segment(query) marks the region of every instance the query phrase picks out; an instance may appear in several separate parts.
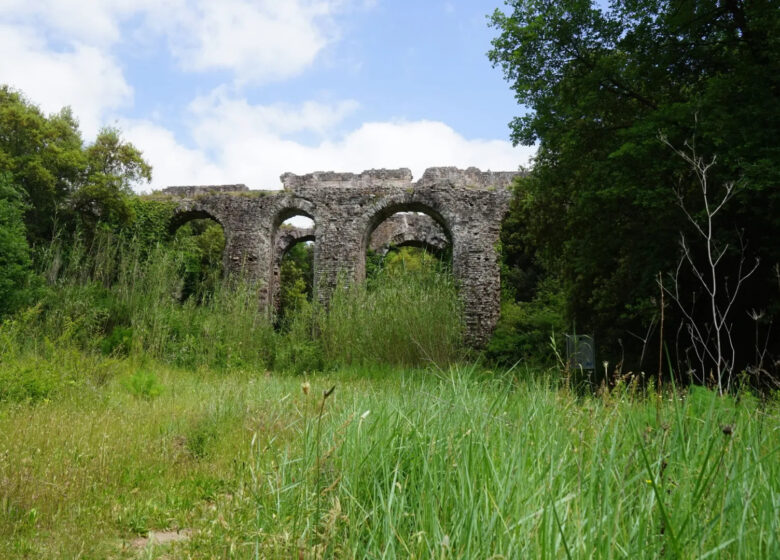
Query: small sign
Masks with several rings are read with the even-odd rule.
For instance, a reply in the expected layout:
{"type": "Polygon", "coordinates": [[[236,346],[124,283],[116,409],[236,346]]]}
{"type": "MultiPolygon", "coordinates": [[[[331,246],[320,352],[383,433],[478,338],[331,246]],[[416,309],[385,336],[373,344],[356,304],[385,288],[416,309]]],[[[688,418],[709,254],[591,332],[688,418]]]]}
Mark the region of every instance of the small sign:
{"type": "Polygon", "coordinates": [[[573,369],[595,370],[595,347],[593,337],[589,335],[566,335],[566,348],[569,367],[573,369]]]}

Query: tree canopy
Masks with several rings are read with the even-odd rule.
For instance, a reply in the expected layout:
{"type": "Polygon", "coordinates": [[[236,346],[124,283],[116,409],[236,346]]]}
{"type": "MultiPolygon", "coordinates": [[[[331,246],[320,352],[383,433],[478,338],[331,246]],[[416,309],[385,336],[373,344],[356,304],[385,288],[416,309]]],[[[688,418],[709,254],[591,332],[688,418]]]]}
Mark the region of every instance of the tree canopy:
{"type": "Polygon", "coordinates": [[[151,167],[144,161],[140,151],[122,139],[118,130],[111,128],[102,129],[93,143],[85,146],[76,120],[69,108],[64,108],[58,113],[47,116],[20,93],[6,86],[0,86],[0,172],[9,173],[12,181],[22,192],[27,204],[25,222],[29,239],[32,244],[49,242],[57,230],[72,231],[80,227],[88,233],[100,222],[114,226],[129,222],[133,211],[127,202],[134,184],[151,180],[151,167]]]}
{"type": "Polygon", "coordinates": [[[578,329],[595,332],[603,349],[615,353],[620,343],[638,339],[659,311],[657,273],[673,271],[678,259],[680,234],[691,231],[676,197],[679,192],[694,214],[702,211],[698,184],[689,166],[658,138],[663,134],[673,146],[691,145],[704,157],[718,156],[710,177],[713,187],[735,181],[739,188],[715,224],[727,249],[725,259],[737,267],[742,239],[747,257],[761,257],[759,272],[751,280],[751,289],[739,300],[740,309],[767,309],[777,317],[780,300],[774,268],[779,261],[780,139],[780,10],[772,0],[612,1],[606,9],[585,0],[510,0],[508,13],[496,11],[490,20],[498,32],[488,58],[500,68],[527,112],[511,121],[512,141],[540,147],[531,173],[521,184],[512,211],[514,248],[534,258],[563,281],[567,313],[578,329]]]}

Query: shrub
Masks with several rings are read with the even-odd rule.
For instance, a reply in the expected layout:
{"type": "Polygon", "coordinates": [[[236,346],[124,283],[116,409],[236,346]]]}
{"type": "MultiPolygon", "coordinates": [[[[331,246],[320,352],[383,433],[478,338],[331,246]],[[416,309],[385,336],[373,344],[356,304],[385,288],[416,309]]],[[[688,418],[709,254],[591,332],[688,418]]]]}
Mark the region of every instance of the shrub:
{"type": "Polygon", "coordinates": [[[509,366],[519,361],[526,361],[536,364],[554,364],[556,358],[550,344],[550,337],[555,333],[562,333],[566,326],[563,309],[564,301],[561,293],[548,281],[543,281],[534,299],[529,302],[503,301],[501,308],[501,315],[495,331],[486,349],[486,357],[491,361],[502,366],[509,366]]]}
{"type": "Polygon", "coordinates": [[[128,391],[135,397],[149,400],[160,395],[163,391],[163,387],[155,375],[151,372],[143,370],[138,370],[126,380],[124,384],[128,391]]]}
{"type": "Polygon", "coordinates": [[[110,335],[103,339],[100,344],[101,352],[105,355],[128,355],[132,347],[132,328],[116,326],[111,332],[110,335]]]}

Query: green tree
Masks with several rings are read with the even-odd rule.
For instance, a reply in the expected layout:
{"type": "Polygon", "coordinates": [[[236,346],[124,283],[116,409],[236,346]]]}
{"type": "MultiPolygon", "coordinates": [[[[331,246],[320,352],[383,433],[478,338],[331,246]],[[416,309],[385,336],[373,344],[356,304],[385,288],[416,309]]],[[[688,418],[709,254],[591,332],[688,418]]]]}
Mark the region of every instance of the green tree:
{"type": "MultiPolygon", "coordinates": [[[[513,209],[523,243],[548,269],[561,275],[569,318],[577,323],[577,331],[592,330],[606,353],[617,353],[620,342],[637,341],[658,310],[656,273],[673,269],[679,255],[678,240],[690,227],[677,203],[675,189],[694,202],[699,186],[687,166],[657,139],[662,132],[674,146],[696,141],[698,152],[720,157],[712,179],[717,185],[738,179],[742,187],[716,224],[730,235],[729,248],[739,247],[739,236],[748,242],[747,257],[762,256],[762,265],[739,304],[743,309],[769,307],[778,314],[778,294],[772,269],[779,260],[780,192],[780,13],[773,1],[612,1],[607,10],[583,0],[510,0],[511,13],[494,12],[491,23],[499,31],[488,57],[501,68],[520,102],[529,110],[511,123],[513,142],[540,146],[534,167],[522,190],[523,201],[513,209]]],[[[737,266],[740,251],[728,251],[725,258],[737,266]]]]}
{"type": "Polygon", "coordinates": [[[13,312],[31,301],[35,278],[33,273],[29,246],[27,242],[23,218],[24,206],[21,193],[12,185],[9,173],[0,173],[0,319],[13,312]]]}
{"type": "Polygon", "coordinates": [[[151,167],[143,160],[141,152],[131,144],[123,141],[115,128],[102,129],[93,144],[85,146],[75,118],[68,107],[49,117],[21,94],[6,86],[0,86],[0,171],[10,173],[14,183],[24,192],[28,203],[25,215],[28,239],[33,244],[48,243],[58,229],[73,231],[80,225],[89,235],[100,222],[114,228],[131,222],[133,215],[128,200],[134,184],[151,179],[151,167]]]}
{"type": "Polygon", "coordinates": [[[127,198],[133,194],[132,186],[143,181],[151,182],[151,166],[143,160],[142,153],[131,144],[123,141],[117,128],[104,128],[99,133],[94,143],[84,150],[86,165],[82,183],[72,196],[72,204],[80,220],[91,230],[100,222],[113,227],[127,225],[134,218],[133,209],[127,198]]]}
{"type": "Polygon", "coordinates": [[[10,173],[15,184],[25,193],[28,204],[25,214],[28,238],[34,243],[50,241],[58,223],[62,218],[63,203],[83,181],[86,165],[86,159],[78,126],[70,110],[65,108],[59,113],[47,117],[21,94],[5,86],[0,86],[0,172],[5,171],[10,173]]]}

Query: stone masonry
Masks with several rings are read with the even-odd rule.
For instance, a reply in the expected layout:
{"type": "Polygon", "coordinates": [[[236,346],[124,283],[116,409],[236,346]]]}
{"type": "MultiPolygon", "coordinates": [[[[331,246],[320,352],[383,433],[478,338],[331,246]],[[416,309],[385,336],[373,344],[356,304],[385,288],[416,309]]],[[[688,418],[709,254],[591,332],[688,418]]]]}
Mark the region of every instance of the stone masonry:
{"type": "Polygon", "coordinates": [[[339,283],[360,282],[365,278],[365,256],[375,230],[395,213],[408,213],[406,233],[387,225],[387,243],[373,245],[380,249],[386,245],[416,243],[433,247],[451,245],[453,270],[463,305],[467,341],[477,348],[486,343],[499,316],[500,270],[497,248],[501,220],[507,211],[510,194],[508,188],[517,172],[483,172],[475,168],[464,169],[448,168],[428,168],[419,181],[413,182],[410,169],[370,170],[359,174],[320,172],[300,176],[288,173],[281,177],[285,189],[278,191],[252,191],[241,185],[206,187],[168,187],[162,193],[179,198],[172,228],[192,219],[208,217],[220,223],[225,230],[226,246],[224,256],[226,270],[244,272],[261,283],[261,305],[271,309],[278,284],[278,266],[285,251],[296,242],[316,240],[314,257],[315,293],[319,301],[326,305],[339,283]],[[314,221],[314,230],[281,227],[284,220],[297,215],[307,216],[314,221]],[[410,230],[426,233],[413,240],[410,230]],[[431,220],[409,217],[425,213],[431,220]]]}
{"type": "Polygon", "coordinates": [[[412,246],[419,247],[434,252],[442,252],[449,246],[450,242],[446,233],[436,221],[426,214],[418,213],[400,213],[392,216],[378,225],[371,235],[369,243],[369,249],[383,256],[393,247],[412,246]]]}
{"type": "MultiPolygon", "coordinates": [[[[414,213],[398,213],[388,218],[378,226],[371,235],[368,248],[384,257],[393,247],[412,246],[419,247],[434,252],[441,253],[449,246],[449,242],[444,231],[438,223],[426,214],[414,213]]],[[[305,228],[282,224],[279,229],[276,236],[273,266],[273,282],[274,292],[270,297],[277,311],[280,298],[281,265],[283,257],[292,246],[300,242],[315,241],[314,227],[305,228]]]]}

